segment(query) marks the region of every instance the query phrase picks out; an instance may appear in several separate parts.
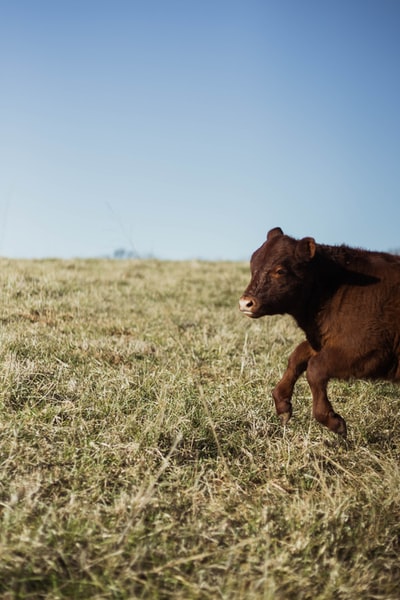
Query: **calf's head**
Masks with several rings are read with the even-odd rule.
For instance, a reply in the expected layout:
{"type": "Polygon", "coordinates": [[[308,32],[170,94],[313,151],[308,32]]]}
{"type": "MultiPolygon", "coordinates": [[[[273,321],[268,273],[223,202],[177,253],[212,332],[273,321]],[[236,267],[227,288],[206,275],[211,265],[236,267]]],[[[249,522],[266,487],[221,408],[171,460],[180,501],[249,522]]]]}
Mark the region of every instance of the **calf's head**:
{"type": "Polygon", "coordinates": [[[298,240],[283,234],[281,228],[275,228],[270,230],[263,245],[254,252],[250,260],[251,276],[251,281],[239,301],[239,309],[246,315],[252,318],[258,318],[265,315],[282,314],[286,313],[293,314],[296,310],[296,306],[303,301],[312,271],[310,267],[316,251],[316,244],[314,239],[309,237],[298,240]]]}

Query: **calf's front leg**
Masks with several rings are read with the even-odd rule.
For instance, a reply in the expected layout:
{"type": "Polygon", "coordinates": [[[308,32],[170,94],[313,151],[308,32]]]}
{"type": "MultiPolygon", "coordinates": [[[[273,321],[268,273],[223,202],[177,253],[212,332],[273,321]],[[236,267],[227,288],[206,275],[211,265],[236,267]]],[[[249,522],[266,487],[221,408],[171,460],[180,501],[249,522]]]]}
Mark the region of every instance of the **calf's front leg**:
{"type": "Polygon", "coordinates": [[[327,360],[329,352],[323,350],[311,358],[308,363],[306,375],[312,393],[313,403],[313,415],[319,422],[327,427],[332,431],[343,436],[345,438],[347,434],[346,424],[343,418],[334,411],[327,395],[327,387],[329,379],[335,375],[330,372],[328,366],[331,361],[327,360]]]}
{"type": "Polygon", "coordinates": [[[311,357],[316,354],[307,340],[298,345],[289,357],[287,368],[282,378],[273,391],[272,394],[275,404],[276,411],[281,421],[284,425],[288,422],[292,414],[292,406],[291,399],[296,381],[307,368],[308,363],[311,357]]]}

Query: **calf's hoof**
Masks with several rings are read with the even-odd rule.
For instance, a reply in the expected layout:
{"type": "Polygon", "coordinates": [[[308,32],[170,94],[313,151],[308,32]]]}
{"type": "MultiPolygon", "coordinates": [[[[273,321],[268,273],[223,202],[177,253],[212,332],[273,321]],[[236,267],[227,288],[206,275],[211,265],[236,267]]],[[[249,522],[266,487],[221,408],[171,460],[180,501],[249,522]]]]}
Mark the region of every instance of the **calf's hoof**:
{"type": "Polygon", "coordinates": [[[342,417],[338,416],[339,424],[338,428],[336,429],[336,433],[340,435],[345,439],[347,438],[347,428],[346,423],[342,417]]]}
{"type": "Polygon", "coordinates": [[[291,417],[291,412],[287,411],[289,412],[284,412],[279,414],[278,416],[282,425],[284,426],[287,424],[291,417]]]}
{"type": "Polygon", "coordinates": [[[282,424],[282,425],[286,425],[292,415],[292,409],[291,398],[284,396],[279,393],[279,385],[272,391],[272,396],[274,401],[275,407],[276,412],[282,424]]]}
{"type": "Polygon", "coordinates": [[[347,429],[345,420],[339,415],[333,411],[329,411],[329,413],[314,413],[314,416],[320,424],[325,426],[331,431],[345,438],[347,437],[347,429]]]}
{"type": "Polygon", "coordinates": [[[331,413],[328,422],[324,424],[326,424],[330,430],[334,432],[339,435],[345,439],[347,436],[347,428],[345,420],[341,416],[336,413],[331,413]]]}

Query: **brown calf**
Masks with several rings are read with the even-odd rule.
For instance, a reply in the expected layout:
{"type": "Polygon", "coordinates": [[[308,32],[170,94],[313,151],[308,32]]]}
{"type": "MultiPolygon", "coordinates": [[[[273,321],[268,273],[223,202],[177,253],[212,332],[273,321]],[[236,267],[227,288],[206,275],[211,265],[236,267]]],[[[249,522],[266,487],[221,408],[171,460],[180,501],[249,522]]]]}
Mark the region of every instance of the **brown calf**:
{"type": "Polygon", "coordinates": [[[385,253],[368,251],[342,246],[318,245],[312,237],[297,240],[284,234],[279,227],[268,232],[267,240],[251,257],[251,280],[239,302],[240,311],[253,318],[276,314],[291,314],[306,334],[306,339],[290,354],[287,370],[273,392],[276,410],[285,425],[292,415],[291,398],[296,381],[305,370],[312,393],[314,418],[334,432],[346,436],[346,424],[343,418],[334,411],[327,395],[327,384],[331,378],[347,379],[356,378],[400,380],[400,257],[385,253]]]}

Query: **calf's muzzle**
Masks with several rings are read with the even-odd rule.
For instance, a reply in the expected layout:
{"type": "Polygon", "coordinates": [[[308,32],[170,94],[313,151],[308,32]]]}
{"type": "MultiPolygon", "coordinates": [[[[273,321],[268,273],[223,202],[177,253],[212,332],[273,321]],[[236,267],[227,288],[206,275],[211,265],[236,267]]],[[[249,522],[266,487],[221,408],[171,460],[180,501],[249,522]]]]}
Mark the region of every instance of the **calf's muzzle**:
{"type": "Polygon", "coordinates": [[[252,317],[257,311],[259,307],[259,304],[255,298],[249,295],[244,295],[240,298],[239,303],[239,307],[240,311],[248,316],[252,317]]]}

